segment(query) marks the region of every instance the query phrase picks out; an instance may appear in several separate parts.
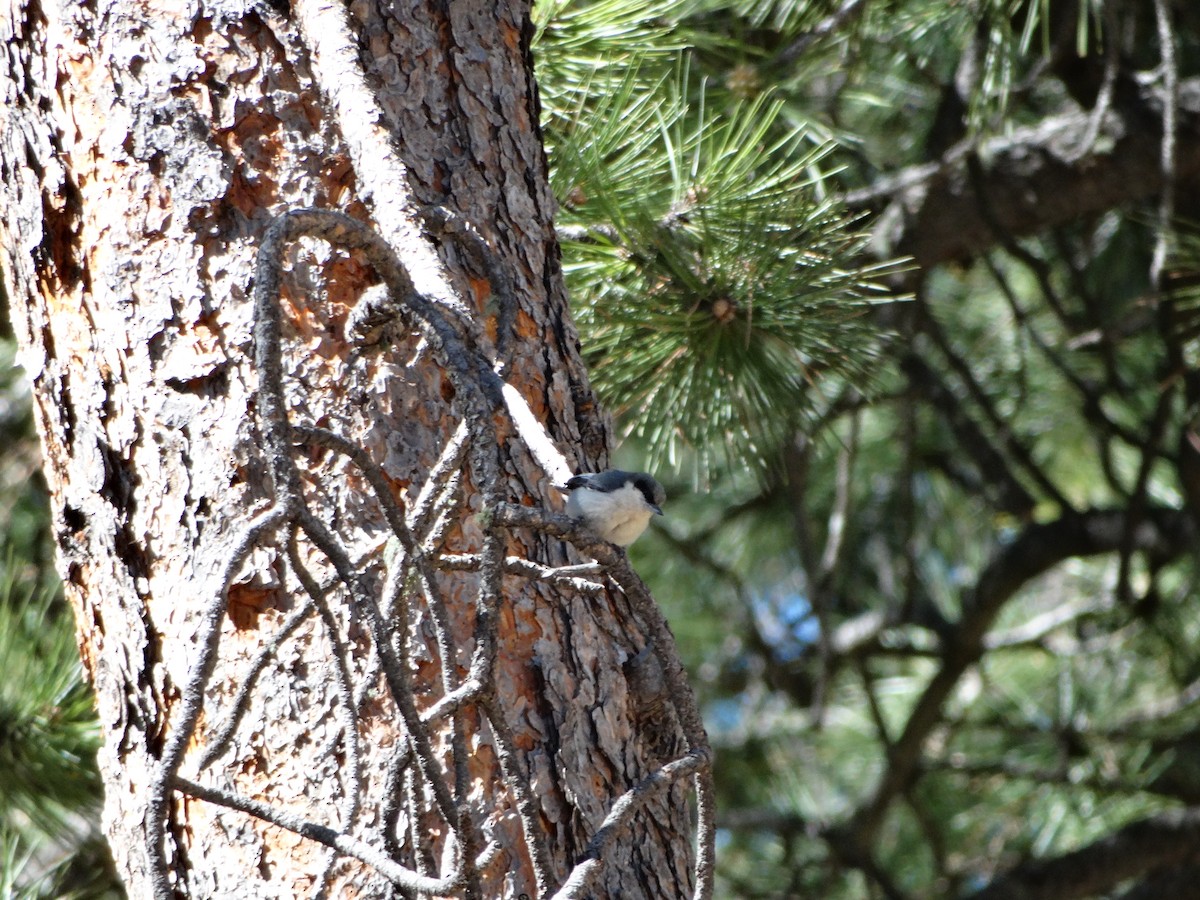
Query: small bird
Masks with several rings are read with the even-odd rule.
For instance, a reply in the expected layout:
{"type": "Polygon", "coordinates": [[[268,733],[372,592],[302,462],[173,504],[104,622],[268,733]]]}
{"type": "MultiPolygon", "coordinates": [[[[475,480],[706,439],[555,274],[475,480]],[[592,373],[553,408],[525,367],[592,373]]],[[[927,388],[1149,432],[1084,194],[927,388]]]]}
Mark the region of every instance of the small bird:
{"type": "Polygon", "coordinates": [[[621,546],[628,546],[644,532],[652,515],[663,515],[661,506],[665,499],[665,492],[662,486],[649,474],[607,469],[603,472],[574,475],[560,490],[567,494],[566,511],[571,517],[580,521],[602,539],[621,546]]]}

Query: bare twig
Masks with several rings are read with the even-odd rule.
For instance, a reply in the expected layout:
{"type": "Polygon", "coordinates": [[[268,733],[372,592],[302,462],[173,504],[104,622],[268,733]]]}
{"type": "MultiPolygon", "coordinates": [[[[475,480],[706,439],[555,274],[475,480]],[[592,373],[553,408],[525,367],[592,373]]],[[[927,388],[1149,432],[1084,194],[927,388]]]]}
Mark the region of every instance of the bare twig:
{"type": "Polygon", "coordinates": [[[439,499],[447,493],[447,481],[459,471],[467,451],[469,432],[468,423],[464,420],[459,425],[444,447],[438,459],[429,471],[424,483],[409,511],[408,525],[415,534],[425,535],[433,522],[440,504],[439,499]]]}
{"type": "Polygon", "coordinates": [[[427,895],[447,895],[459,889],[463,881],[462,872],[458,869],[439,879],[426,877],[399,864],[377,849],[338,830],[310,821],[264,802],[241,796],[229,791],[201,784],[177,775],[172,784],[189,795],[215,804],[244,812],[327,846],[370,865],[395,884],[405,889],[427,895]]]}
{"type": "Polygon", "coordinates": [[[1161,290],[1163,275],[1171,243],[1177,177],[1176,152],[1179,104],[1179,73],[1176,55],[1176,41],[1167,0],[1153,0],[1160,53],[1163,88],[1163,130],[1160,154],[1160,163],[1163,181],[1158,210],[1158,232],[1151,264],[1150,278],[1155,290],[1161,290]]]}
{"type": "Polygon", "coordinates": [[[1159,332],[1166,349],[1166,358],[1158,402],[1149,426],[1134,488],[1131,495],[1129,531],[1121,547],[1118,577],[1118,598],[1129,600],[1134,533],[1146,508],[1150,474],[1160,455],[1159,447],[1168,421],[1178,377],[1182,374],[1182,356],[1174,331],[1171,300],[1163,294],[1165,266],[1172,243],[1177,174],[1176,145],[1178,126],[1179,86],[1174,32],[1166,0],[1153,0],[1159,44],[1163,87],[1163,131],[1160,152],[1160,164],[1163,182],[1159,198],[1157,231],[1150,269],[1150,282],[1155,295],[1159,332]]]}
{"type": "MultiPolygon", "coordinates": [[[[361,803],[363,783],[357,719],[357,709],[348,662],[349,654],[341,638],[337,621],[330,608],[324,591],[307,570],[300,558],[296,540],[296,531],[294,527],[288,537],[288,559],[296,576],[301,583],[325,626],[333,649],[333,663],[337,676],[335,683],[338,700],[338,711],[345,748],[346,766],[349,784],[345,789],[341,814],[341,827],[346,833],[353,828],[361,803]]],[[[324,898],[337,857],[331,853],[319,881],[318,897],[324,898]]]]}
{"type": "Polygon", "coordinates": [[[238,680],[238,690],[230,706],[230,711],[225,721],[215,729],[198,763],[198,771],[205,769],[224,753],[248,706],[250,696],[257,683],[258,678],[271,660],[275,657],[280,646],[308,617],[314,609],[310,600],[299,605],[285,621],[276,634],[266,641],[252,663],[238,680]]]}
{"type": "Polygon", "coordinates": [[[202,615],[200,627],[200,655],[193,665],[181,694],[180,712],[165,745],[154,782],[150,787],[145,817],[151,883],[157,900],[170,900],[173,894],[168,881],[165,848],[165,827],[170,790],[180,767],[202,707],[205,690],[215,668],[221,625],[224,619],[228,591],[238,570],[259,541],[273,533],[284,522],[286,509],[277,505],[260,514],[237,537],[227,555],[216,586],[202,615]]]}
{"type": "Polygon", "coordinates": [[[528,780],[517,759],[514,742],[503,711],[493,695],[484,699],[495,743],[495,749],[502,773],[514,799],[526,844],[529,851],[539,898],[549,897],[553,884],[552,880],[553,867],[544,832],[539,825],[539,811],[534,799],[528,780]]]}
{"type": "MultiPolygon", "coordinates": [[[[549,581],[570,585],[574,589],[589,593],[600,593],[607,589],[601,584],[578,576],[588,574],[599,574],[603,569],[596,563],[554,567],[548,567],[521,557],[509,556],[504,561],[504,573],[538,580],[549,581]]],[[[434,562],[438,569],[475,571],[481,567],[481,559],[476,554],[445,554],[437,558],[434,562]]]]}
{"type": "MultiPolygon", "coordinates": [[[[470,788],[467,768],[468,758],[464,734],[462,702],[449,707],[446,714],[450,721],[450,741],[454,770],[454,802],[459,816],[455,824],[456,832],[463,843],[463,851],[466,868],[467,897],[479,896],[479,872],[474,868],[473,859],[475,848],[474,832],[471,819],[471,806],[468,795],[470,788]]],[[[438,651],[442,662],[441,671],[444,696],[453,696],[460,686],[457,668],[457,650],[447,609],[435,582],[435,576],[426,565],[419,565],[419,577],[433,621],[438,651]]],[[[483,684],[482,680],[473,680],[476,684],[483,684]]]]}
{"type": "Polygon", "coordinates": [[[1082,158],[1093,151],[1105,118],[1111,107],[1115,85],[1120,66],[1120,26],[1116,0],[1104,0],[1103,5],[1105,63],[1101,86],[1089,115],[1087,126],[1074,154],[1076,159],[1082,158]]]}
{"type": "Polygon", "coordinates": [[[442,206],[425,207],[421,212],[425,220],[466,252],[473,262],[483,270],[491,286],[498,309],[496,346],[498,366],[503,367],[508,356],[517,309],[512,280],[506,267],[502,265],[492,248],[472,223],[442,206]]]}
{"type": "Polygon", "coordinates": [[[335,682],[339,712],[345,744],[346,769],[349,777],[349,787],[346,791],[345,804],[342,810],[342,826],[345,831],[351,829],[358,812],[362,786],[362,772],[356,716],[357,710],[348,663],[350,654],[341,636],[338,623],[330,607],[324,591],[307,570],[300,558],[296,540],[296,532],[294,528],[288,539],[288,560],[325,626],[332,649],[332,662],[337,675],[335,682]]]}
{"type": "Polygon", "coordinates": [[[641,805],[676,781],[691,774],[699,775],[709,764],[706,754],[690,754],[668,763],[646,777],[618,799],[583,853],[582,858],[558,892],[554,894],[553,900],[575,900],[588,895],[603,863],[603,854],[607,846],[628,823],[641,805]]]}

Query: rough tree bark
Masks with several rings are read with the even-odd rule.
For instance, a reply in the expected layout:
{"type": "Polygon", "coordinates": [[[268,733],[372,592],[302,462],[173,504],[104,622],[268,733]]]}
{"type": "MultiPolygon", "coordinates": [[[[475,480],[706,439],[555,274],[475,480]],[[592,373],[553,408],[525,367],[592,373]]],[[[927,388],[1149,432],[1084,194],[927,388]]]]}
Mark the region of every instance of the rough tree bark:
{"type": "MultiPolygon", "coordinates": [[[[166,754],[181,752],[180,774],[345,832],[431,878],[446,870],[458,850],[411,752],[378,668],[375,635],[333,577],[329,561],[302,534],[290,559],[284,531],[258,539],[229,585],[194,731],[173,748],[206,643],[204,609],[246,523],[276,501],[255,354],[252,293],[256,250],[274,216],[302,206],[341,211],[381,229],[420,291],[451,306],[460,297],[508,362],[505,374],[574,466],[603,465],[608,441],[579,358],[558,262],[529,54],[528,3],[479,0],[338,3],[183,0],[88,3],[4,0],[0,8],[5,57],[0,67],[0,263],[35,400],[62,572],[103,727],[104,826],[132,897],[164,895],[155,852],[168,867],[170,892],[193,897],[387,896],[380,871],[309,838],[169,785],[159,849],[153,793],[166,754]],[[494,285],[461,240],[441,239],[417,210],[443,204],[480,233],[513,283],[512,320],[496,314],[494,285]],[[375,108],[364,111],[338,93],[344,72],[365,74],[375,108]],[[328,614],[303,613],[302,566],[327,589],[328,614]],[[396,152],[391,171],[367,171],[366,145],[396,152]],[[336,22],[349,23],[350,44],[339,48],[336,22]],[[247,686],[241,719],[229,718],[247,686]]],[[[505,575],[498,606],[494,690],[547,843],[550,887],[561,884],[620,794],[664,762],[661,739],[641,736],[629,664],[651,642],[624,592],[505,575]]],[[[458,426],[456,386],[420,329],[411,326],[384,349],[351,346],[346,319],[379,275],[360,253],[306,238],[284,247],[282,392],[292,425],[322,426],[366,449],[402,508],[410,510],[458,426]]],[[[436,734],[434,755],[480,833],[478,868],[455,891],[505,897],[539,893],[514,799],[500,770],[494,728],[470,705],[436,734]]],[[[654,795],[607,848],[594,890],[600,896],[680,898],[691,890],[693,854],[686,794],[679,787],[654,795]]],[[[379,584],[394,553],[362,467],[315,443],[300,452],[299,487],[315,518],[342,537],[367,583],[379,584]]],[[[445,598],[445,630],[420,603],[409,610],[408,668],[424,709],[445,691],[437,642],[450,632],[453,682],[471,666],[479,576],[438,570],[427,589],[445,598]]],[[[498,493],[512,504],[554,507],[551,477],[532,458],[510,418],[496,411],[498,493]]],[[[462,500],[441,532],[445,551],[477,554],[486,525],[476,476],[463,461],[462,500]]],[[[506,552],[554,566],[569,561],[562,541],[529,529],[510,533],[506,552]]]]}

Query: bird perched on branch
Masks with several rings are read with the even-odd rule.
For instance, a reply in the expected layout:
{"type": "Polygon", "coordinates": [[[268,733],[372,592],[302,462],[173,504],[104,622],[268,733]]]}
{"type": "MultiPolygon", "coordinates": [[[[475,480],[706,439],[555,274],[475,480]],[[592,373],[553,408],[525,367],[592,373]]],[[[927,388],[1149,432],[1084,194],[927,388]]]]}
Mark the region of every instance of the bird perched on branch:
{"type": "Polygon", "coordinates": [[[661,484],[648,474],[615,470],[607,470],[602,472],[576,475],[559,489],[567,494],[566,513],[580,522],[602,539],[621,546],[628,546],[643,533],[653,515],[662,515],[661,505],[665,500],[665,492],[661,484]]]}

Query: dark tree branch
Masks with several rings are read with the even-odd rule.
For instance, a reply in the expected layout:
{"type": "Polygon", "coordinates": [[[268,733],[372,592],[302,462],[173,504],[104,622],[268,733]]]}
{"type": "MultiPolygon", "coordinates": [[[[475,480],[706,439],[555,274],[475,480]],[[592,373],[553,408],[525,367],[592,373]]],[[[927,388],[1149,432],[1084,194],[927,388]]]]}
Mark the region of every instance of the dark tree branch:
{"type": "Polygon", "coordinates": [[[961,449],[979,473],[1000,509],[1020,517],[1029,516],[1037,502],[1011,471],[1006,460],[967,412],[963,404],[942,380],[937,372],[916,352],[901,359],[901,367],[916,391],[929,399],[930,404],[938,411],[954,434],[961,449]]]}
{"type": "Polygon", "coordinates": [[[1119,895],[1118,900],[1160,900],[1171,897],[1180,898],[1189,896],[1195,892],[1196,885],[1200,883],[1200,864],[1193,863],[1179,866],[1172,866],[1153,872],[1123,893],[1119,895]]]}
{"type": "Polygon", "coordinates": [[[1045,472],[1037,465],[1028,449],[1012,432],[1011,426],[998,412],[966,360],[954,351],[949,340],[932,316],[924,316],[921,325],[922,331],[932,339],[991,426],[996,436],[997,446],[1013,458],[1047,497],[1057,504],[1060,509],[1069,510],[1072,506],[1045,472]]]}
{"type": "Polygon", "coordinates": [[[1092,896],[1123,881],[1165,867],[1200,861],[1200,809],[1193,808],[1163,814],[1132,823],[1090,845],[1057,858],[1030,861],[997,878],[985,888],[971,896],[971,900],[1062,900],[1068,898],[1092,896]]]}
{"type": "MultiPolygon", "coordinates": [[[[874,796],[856,815],[849,828],[855,839],[867,846],[877,832],[889,807],[918,774],[925,740],[941,720],[943,708],[962,675],[984,653],[986,634],[1005,603],[1026,583],[1068,559],[1117,552],[1128,531],[1127,514],[1120,510],[1092,510],[1064,516],[1056,521],[1028,525],[1017,538],[1000,549],[963,600],[963,615],[958,625],[944,637],[942,664],[921,696],[889,754],[888,765],[874,796]]],[[[1182,511],[1159,507],[1148,510],[1133,533],[1136,549],[1159,559],[1169,559],[1189,551],[1197,538],[1190,517],[1182,511]]]]}
{"type": "MultiPolygon", "coordinates": [[[[996,229],[1017,238],[1160,194],[1168,178],[1162,167],[1162,102],[1145,97],[1139,110],[1108,114],[1098,143],[1079,156],[1080,135],[1088,135],[1089,115],[1081,111],[1055,116],[1005,137],[957,146],[932,163],[914,166],[884,177],[870,187],[846,194],[845,201],[851,210],[885,212],[886,240],[892,253],[912,256],[921,268],[972,257],[997,243],[996,229]],[[968,169],[971,158],[979,159],[978,181],[971,178],[968,169]],[[986,199],[988,216],[980,204],[980,191],[986,199]]],[[[1180,81],[1176,108],[1174,174],[1178,186],[1200,178],[1200,78],[1180,81]]]]}

